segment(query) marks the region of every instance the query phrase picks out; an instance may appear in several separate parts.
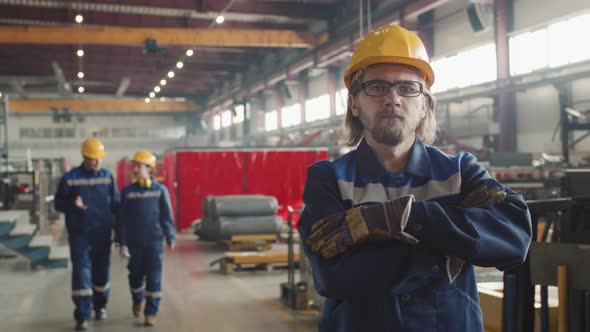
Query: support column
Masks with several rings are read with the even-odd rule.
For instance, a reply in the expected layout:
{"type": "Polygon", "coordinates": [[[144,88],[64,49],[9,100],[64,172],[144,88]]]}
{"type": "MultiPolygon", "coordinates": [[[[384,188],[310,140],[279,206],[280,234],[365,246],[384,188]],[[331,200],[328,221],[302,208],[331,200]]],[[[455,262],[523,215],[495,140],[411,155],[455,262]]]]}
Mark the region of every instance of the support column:
{"type": "MultiPolygon", "coordinates": [[[[498,88],[501,90],[510,84],[509,47],[509,38],[508,33],[512,30],[513,24],[513,0],[495,0],[495,33],[496,51],[498,88]]],[[[517,136],[516,130],[517,126],[516,101],[516,96],[514,92],[506,89],[495,97],[494,102],[496,119],[499,122],[500,132],[498,140],[498,150],[506,152],[517,151],[517,136]]]]}
{"type": "Polygon", "coordinates": [[[562,148],[562,153],[565,165],[569,165],[570,159],[570,140],[571,136],[570,127],[570,123],[568,114],[565,110],[569,106],[571,99],[571,86],[568,84],[557,86],[559,91],[559,95],[558,95],[560,107],[561,138],[562,148]]]}
{"type": "Polygon", "coordinates": [[[330,111],[330,117],[334,117],[335,116],[336,102],[335,94],[337,90],[336,89],[338,77],[338,73],[336,72],[340,69],[334,67],[330,67],[327,73],[328,81],[328,87],[330,111]]]}
{"type": "Polygon", "coordinates": [[[242,141],[244,146],[249,146],[250,144],[252,132],[252,124],[251,120],[252,116],[250,112],[250,103],[247,102],[247,99],[245,95],[241,100],[240,103],[242,105],[243,109],[244,120],[242,124],[242,141]]]}
{"type": "Polygon", "coordinates": [[[306,121],[306,107],[305,103],[309,95],[309,81],[307,75],[307,74],[304,70],[299,76],[298,82],[299,82],[298,96],[300,105],[301,105],[301,115],[302,123],[303,125],[306,121]]]}
{"type": "Polygon", "coordinates": [[[3,144],[2,157],[4,161],[5,172],[3,182],[4,189],[3,205],[4,209],[8,209],[9,190],[8,189],[10,184],[9,171],[9,161],[8,130],[8,125],[9,99],[8,95],[4,95],[3,116],[3,144]]]}
{"type": "Polygon", "coordinates": [[[277,127],[279,132],[282,133],[282,109],[284,105],[284,99],[285,99],[282,91],[278,90],[278,86],[275,86],[275,91],[274,89],[275,95],[275,99],[277,115],[277,127]]]}

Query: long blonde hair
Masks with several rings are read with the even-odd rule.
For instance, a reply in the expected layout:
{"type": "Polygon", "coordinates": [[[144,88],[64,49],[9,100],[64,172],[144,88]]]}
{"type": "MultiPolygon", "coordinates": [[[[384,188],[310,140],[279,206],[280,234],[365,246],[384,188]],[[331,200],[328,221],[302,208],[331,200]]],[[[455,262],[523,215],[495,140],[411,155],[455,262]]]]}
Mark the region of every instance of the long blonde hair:
{"type": "MultiPolygon", "coordinates": [[[[345,126],[347,130],[347,137],[345,143],[349,146],[354,146],[359,143],[363,136],[363,126],[359,118],[353,115],[352,110],[351,100],[350,96],[357,96],[362,89],[359,86],[365,71],[372,66],[367,66],[357,71],[351,80],[351,87],[348,92],[349,96],[348,101],[347,112],[345,116],[345,126]]],[[[427,106],[425,112],[425,116],[421,121],[415,131],[416,136],[425,144],[433,144],[436,138],[437,125],[435,113],[437,106],[436,97],[424,87],[424,95],[427,99],[427,106]]],[[[416,69],[422,78],[422,73],[414,67],[410,68],[416,69]]]]}

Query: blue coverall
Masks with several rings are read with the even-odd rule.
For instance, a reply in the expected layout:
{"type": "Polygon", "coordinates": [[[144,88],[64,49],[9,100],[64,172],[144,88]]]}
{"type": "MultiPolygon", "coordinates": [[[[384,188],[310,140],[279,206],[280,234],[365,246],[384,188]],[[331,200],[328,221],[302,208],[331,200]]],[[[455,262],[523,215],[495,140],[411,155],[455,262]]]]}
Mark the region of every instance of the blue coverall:
{"type": "Polygon", "coordinates": [[[55,198],[55,208],[59,211],[65,213],[72,264],[72,298],[75,305],[74,318],[78,321],[91,319],[92,307],[96,311],[106,307],[109,294],[111,240],[114,227],[115,216],[119,201],[119,194],[112,175],[108,170],[102,168],[97,171],[88,171],[82,165],[66,173],[60,183],[55,198]],[[85,211],[75,206],[75,200],[78,195],[87,207],[85,211]]]}
{"type": "Polygon", "coordinates": [[[163,237],[168,245],[172,244],[175,240],[171,207],[169,195],[165,186],[152,180],[151,187],[145,188],[136,183],[131,184],[125,187],[122,192],[121,207],[117,219],[117,239],[121,246],[127,246],[131,257],[128,264],[129,274],[129,282],[134,304],[140,304],[146,297],[145,315],[156,316],[161,296],[161,279],[163,255],[163,237]],[[146,285],[144,290],[144,277],[146,281],[146,285]]]}
{"type": "Polygon", "coordinates": [[[321,161],[309,167],[303,198],[305,206],[298,227],[302,240],[307,240],[312,224],[325,217],[365,204],[374,204],[411,194],[415,196],[405,231],[420,241],[418,246],[395,240],[365,243],[331,259],[325,259],[305,245],[304,250],[311,262],[316,289],[326,300],[319,326],[319,331],[440,332],[484,331],[474,269],[474,265],[507,269],[521,264],[525,259],[531,239],[531,226],[530,215],[523,197],[492,179],[487,171],[477,163],[474,156],[466,153],[450,156],[416,139],[403,172],[391,172],[385,168],[364,139],[357,148],[333,162],[321,161]],[[481,206],[465,208],[442,203],[452,196],[463,197],[482,184],[500,187],[509,194],[502,203],[488,203],[481,206]],[[451,268],[450,257],[461,257],[465,262],[460,271],[451,268]]]}

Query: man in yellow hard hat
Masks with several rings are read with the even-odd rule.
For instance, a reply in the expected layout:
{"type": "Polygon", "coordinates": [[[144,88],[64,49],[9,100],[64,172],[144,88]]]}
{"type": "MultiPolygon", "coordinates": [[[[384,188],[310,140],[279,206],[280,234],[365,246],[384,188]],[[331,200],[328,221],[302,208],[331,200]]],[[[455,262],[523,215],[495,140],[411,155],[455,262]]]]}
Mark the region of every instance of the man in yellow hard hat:
{"type": "Polygon", "coordinates": [[[106,318],[106,306],[109,294],[111,239],[114,227],[115,215],[119,201],[119,194],[112,174],[106,169],[102,167],[102,160],[105,156],[104,146],[102,142],[94,138],[89,138],[83,142],[81,151],[83,158],[82,164],[66,173],[60,183],[55,198],[55,208],[65,214],[72,265],[72,298],[75,305],[74,317],[76,321],[76,330],[86,330],[93,308],[96,320],[102,320],[106,318]]]}
{"type": "Polygon", "coordinates": [[[315,286],[319,294],[327,297],[319,331],[484,331],[473,265],[496,267],[503,270],[524,262],[531,239],[530,215],[523,197],[494,180],[471,154],[447,155],[431,145],[436,137],[435,100],[429,90],[436,80],[424,45],[416,34],[396,25],[387,25],[369,32],[358,44],[343,78],[349,93],[345,123],[349,133],[348,144],[357,148],[333,162],[321,161],[309,167],[303,198],[305,205],[298,228],[313,270],[315,286]]]}
{"type": "Polygon", "coordinates": [[[132,310],[134,317],[139,317],[142,310],[142,304],[145,297],[145,304],[144,313],[146,326],[151,326],[155,324],[161,295],[161,279],[163,259],[163,238],[170,249],[174,249],[175,239],[171,206],[168,192],[165,186],[155,181],[151,176],[151,172],[156,166],[156,158],[150,151],[140,150],[133,156],[133,174],[137,181],[125,187],[122,192],[121,207],[117,219],[117,234],[116,239],[120,246],[120,255],[129,259],[129,282],[133,303],[132,310]]]}

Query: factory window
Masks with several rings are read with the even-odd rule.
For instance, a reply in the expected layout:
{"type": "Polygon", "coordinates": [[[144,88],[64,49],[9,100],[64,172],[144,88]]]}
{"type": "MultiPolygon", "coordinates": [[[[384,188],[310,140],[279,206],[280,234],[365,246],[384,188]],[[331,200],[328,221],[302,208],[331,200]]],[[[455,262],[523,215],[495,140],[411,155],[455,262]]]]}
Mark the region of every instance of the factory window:
{"type": "Polygon", "coordinates": [[[491,43],[464,51],[452,56],[436,60],[431,63],[436,77],[436,81],[432,89],[433,94],[455,88],[461,88],[482,83],[497,80],[497,75],[496,52],[494,43],[491,43]]]}
{"type": "Polygon", "coordinates": [[[335,114],[338,115],[342,115],[346,113],[347,107],[348,93],[348,89],[344,88],[336,92],[335,101],[335,114]]]}
{"type": "Polygon", "coordinates": [[[241,105],[241,104],[234,107],[234,111],[233,122],[234,124],[241,123],[244,121],[244,105],[241,105]]]}
{"type": "Polygon", "coordinates": [[[586,14],[549,25],[545,28],[531,32],[516,35],[510,38],[510,57],[511,75],[516,75],[525,74],[539,69],[556,67],[590,59],[590,44],[581,41],[586,39],[587,33],[590,29],[590,14],[586,14]]]}
{"type": "Polygon", "coordinates": [[[213,126],[214,130],[219,130],[221,127],[221,116],[219,115],[215,115],[213,119],[213,126]]]}
{"type": "Polygon", "coordinates": [[[570,47],[568,47],[571,42],[569,34],[570,30],[570,26],[569,22],[565,21],[548,26],[547,30],[549,45],[551,45],[548,50],[548,63],[549,67],[555,67],[568,64],[570,47]]]}
{"type": "Polygon", "coordinates": [[[231,126],[232,122],[232,112],[228,110],[221,112],[221,125],[223,128],[231,126]]]}
{"type": "Polygon", "coordinates": [[[125,138],[136,137],[136,132],[135,128],[111,128],[111,137],[116,138],[125,138]]]}
{"type": "Polygon", "coordinates": [[[586,39],[588,31],[590,31],[590,14],[578,16],[568,20],[549,25],[547,29],[548,33],[548,42],[549,56],[548,63],[549,67],[555,67],[590,59],[590,44],[585,42],[579,42],[586,39]]]}
{"type": "Polygon", "coordinates": [[[265,115],[265,130],[268,131],[272,131],[278,129],[278,112],[273,110],[274,111],[267,112],[265,115]]]}
{"type": "Polygon", "coordinates": [[[149,135],[149,137],[166,138],[171,139],[182,138],[180,137],[186,136],[186,127],[182,126],[182,127],[160,128],[153,128],[148,130],[147,135],[149,135]]]}
{"type": "Polygon", "coordinates": [[[80,128],[79,131],[79,137],[85,137],[104,138],[109,137],[109,129],[107,128],[80,128]]]}
{"type": "Polygon", "coordinates": [[[516,75],[525,74],[541,68],[547,67],[548,63],[547,54],[548,56],[547,29],[540,29],[540,30],[529,32],[512,37],[509,40],[510,56],[510,71],[511,75],[516,75]]]}
{"type": "Polygon", "coordinates": [[[71,138],[75,137],[75,129],[73,128],[54,128],[54,137],[57,138],[71,138]]]}
{"type": "Polygon", "coordinates": [[[76,132],[74,128],[20,128],[19,132],[20,138],[71,138],[75,137],[76,132]]]}
{"type": "Polygon", "coordinates": [[[286,127],[297,125],[301,123],[301,104],[298,103],[288,106],[282,108],[281,113],[281,127],[285,128],[286,127]]]}
{"type": "Polygon", "coordinates": [[[328,118],[330,115],[330,101],[329,96],[330,95],[326,94],[315,98],[309,99],[305,103],[305,121],[310,122],[314,121],[328,118]]]}

